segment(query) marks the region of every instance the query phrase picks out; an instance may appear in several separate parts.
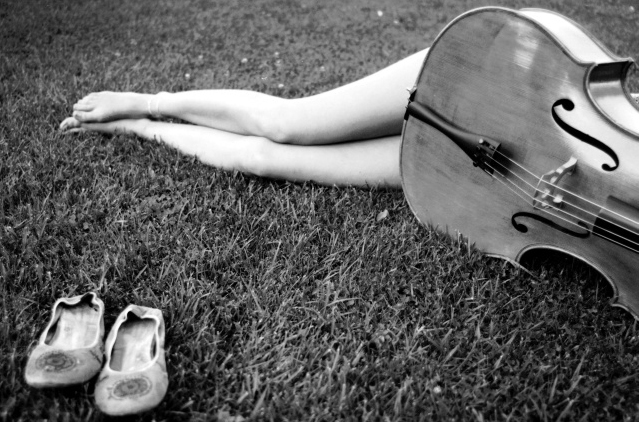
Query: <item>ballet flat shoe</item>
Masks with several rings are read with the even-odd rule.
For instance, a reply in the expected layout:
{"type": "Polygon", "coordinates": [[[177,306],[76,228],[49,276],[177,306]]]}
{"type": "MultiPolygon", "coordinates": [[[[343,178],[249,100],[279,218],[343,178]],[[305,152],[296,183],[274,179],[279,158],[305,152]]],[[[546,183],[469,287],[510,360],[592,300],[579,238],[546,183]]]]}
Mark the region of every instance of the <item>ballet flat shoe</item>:
{"type": "Polygon", "coordinates": [[[165,327],[161,310],[133,305],[129,305],[118,317],[107,338],[105,345],[106,361],[95,387],[95,399],[97,407],[107,415],[118,416],[141,413],[157,406],[165,396],[168,386],[168,377],[166,369],[164,345],[165,335],[165,327]]]}
{"type": "Polygon", "coordinates": [[[104,312],[104,303],[93,292],[68,298],[60,298],[53,305],[51,320],[41,335],[37,345],[30,354],[25,369],[25,380],[28,385],[38,388],[61,387],[83,383],[91,379],[99,372],[103,362],[104,312]]]}

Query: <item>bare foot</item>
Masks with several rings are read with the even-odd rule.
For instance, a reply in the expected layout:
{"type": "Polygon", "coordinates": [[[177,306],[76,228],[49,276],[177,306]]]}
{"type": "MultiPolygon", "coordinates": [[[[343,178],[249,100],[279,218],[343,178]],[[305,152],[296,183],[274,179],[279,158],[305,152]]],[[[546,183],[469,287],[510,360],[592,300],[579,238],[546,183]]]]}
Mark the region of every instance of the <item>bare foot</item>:
{"type": "Polygon", "coordinates": [[[117,120],[101,123],[87,123],[79,121],[74,117],[68,117],[60,124],[60,129],[68,133],[85,132],[95,132],[111,134],[132,134],[145,137],[147,127],[151,120],[145,118],[139,119],[125,119],[117,120]]]}
{"type": "Polygon", "coordinates": [[[73,117],[68,117],[61,122],[59,126],[60,130],[68,132],[76,132],[81,131],[81,125],[83,124],[73,117]]]}
{"type": "Polygon", "coordinates": [[[92,93],[77,102],[73,107],[74,111],[72,116],[79,122],[85,123],[94,122],[106,122],[123,119],[146,117],[148,113],[148,101],[152,96],[149,94],[141,94],[129,92],[106,92],[92,93]]]}

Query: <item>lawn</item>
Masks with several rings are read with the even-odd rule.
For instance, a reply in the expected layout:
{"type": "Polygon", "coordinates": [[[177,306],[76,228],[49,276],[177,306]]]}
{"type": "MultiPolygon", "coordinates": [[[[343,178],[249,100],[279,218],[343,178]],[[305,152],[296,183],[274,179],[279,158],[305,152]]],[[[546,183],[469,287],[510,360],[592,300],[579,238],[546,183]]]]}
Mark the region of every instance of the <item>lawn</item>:
{"type": "MultiPolygon", "coordinates": [[[[556,10],[580,22],[617,54],[639,58],[639,7],[635,0],[582,1],[286,0],[90,0],[0,0],[0,403],[0,421],[105,420],[92,401],[94,382],[60,390],[32,390],[23,381],[23,368],[57,298],[95,290],[105,302],[107,331],[124,306],[133,303],[162,309],[165,318],[169,392],[159,407],[139,420],[409,420],[635,420],[639,419],[639,341],[636,322],[630,314],[609,304],[613,292],[607,282],[579,262],[549,253],[530,257],[531,274],[469,248],[467,242],[418,224],[400,191],[325,187],[268,180],[212,169],[158,144],[123,135],[61,134],[56,125],[70,113],[72,103],[89,92],[108,89],[150,92],[224,87],[250,89],[291,98],[317,93],[360,78],[430,44],[449,20],[476,6],[491,4],[515,8],[535,6],[556,10]]],[[[639,92],[637,73],[631,75],[630,87],[639,92]]]]}

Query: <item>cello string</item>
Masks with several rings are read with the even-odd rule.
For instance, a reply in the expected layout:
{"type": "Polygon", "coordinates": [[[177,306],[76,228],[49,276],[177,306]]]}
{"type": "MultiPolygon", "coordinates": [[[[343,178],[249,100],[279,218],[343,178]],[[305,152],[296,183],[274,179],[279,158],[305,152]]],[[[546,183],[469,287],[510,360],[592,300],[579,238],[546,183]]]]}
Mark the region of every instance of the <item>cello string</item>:
{"type": "MultiPolygon", "coordinates": [[[[493,175],[492,177],[494,178],[504,185],[508,189],[520,198],[526,202],[533,197],[526,193],[521,188],[499,172],[497,169],[492,169],[497,173],[508,182],[509,182],[524,192],[525,195],[529,197],[528,199],[523,197],[511,187],[503,180],[493,175]]],[[[581,229],[584,229],[590,232],[592,231],[586,227],[583,227],[576,223],[567,219],[552,213],[546,209],[541,209],[540,211],[550,215],[577,227],[581,229]]],[[[626,248],[635,253],[639,253],[639,250],[630,247],[620,242],[608,237],[598,234],[596,235],[610,242],[626,248]]],[[[619,238],[639,246],[639,243],[621,236],[617,235],[619,238]]],[[[608,229],[600,229],[614,235],[616,235],[608,229]]],[[[569,216],[574,216],[568,213],[569,216]]]]}
{"type": "MultiPolygon", "coordinates": [[[[501,178],[491,175],[526,203],[530,199],[534,199],[531,195],[496,169],[488,164],[485,164],[500,176],[501,178]],[[523,196],[506,183],[507,181],[521,191],[527,198],[523,196]]],[[[540,211],[563,221],[578,228],[587,230],[591,232],[593,231],[586,227],[582,227],[577,223],[550,211],[549,209],[542,209],[540,211]]],[[[606,240],[626,248],[636,253],[639,253],[639,251],[608,237],[598,234],[596,235],[606,240]]],[[[600,227],[601,230],[618,237],[629,243],[639,246],[639,243],[625,237],[612,232],[612,231],[600,227]]],[[[563,210],[557,210],[571,217],[578,219],[579,218],[575,215],[563,210]]],[[[609,223],[613,224],[615,223],[609,222],[609,223]]]]}
{"type": "MultiPolygon", "coordinates": [[[[564,198],[562,202],[595,218],[599,219],[623,230],[627,230],[639,236],[639,233],[605,217],[581,207],[570,201],[564,198]]],[[[556,185],[557,184],[547,183],[549,185],[555,187],[568,194],[573,196],[578,199],[582,199],[586,202],[598,206],[602,210],[606,210],[631,222],[635,223],[635,221],[606,208],[586,199],[574,194],[571,192],[556,185]]],[[[536,192],[543,192],[534,186],[517,173],[507,169],[504,165],[493,160],[496,163],[519,179],[525,184],[532,188],[536,192]]],[[[500,153],[504,157],[536,178],[541,180],[540,178],[517,162],[500,153]]],[[[577,216],[562,210],[561,211],[577,219],[577,216]]],[[[626,238],[623,239],[638,245],[639,243],[626,238]]],[[[615,234],[611,230],[600,228],[602,230],[604,230],[611,234],[615,234]]],[[[535,197],[531,196],[533,203],[536,201],[540,202],[535,197]]],[[[556,195],[548,195],[552,198],[556,198],[556,195]]],[[[495,170],[497,170],[488,164],[485,164],[495,170]]],[[[505,174],[501,176],[508,179],[505,174]]]]}
{"type": "MultiPolygon", "coordinates": [[[[578,210],[595,218],[599,218],[599,219],[622,229],[626,229],[626,228],[615,222],[604,217],[602,217],[595,213],[579,206],[563,198],[562,202],[578,210]]],[[[531,188],[536,192],[544,193],[535,186],[526,180],[520,175],[515,172],[506,168],[501,164],[497,163],[511,174],[513,174],[516,178],[520,180],[526,185],[531,188]]],[[[530,194],[527,194],[533,202],[542,202],[530,194]]],[[[496,168],[486,164],[490,168],[495,171],[497,171],[496,168]]],[[[499,173],[501,176],[508,179],[507,175],[499,173]]],[[[553,199],[558,197],[555,195],[548,195],[553,199]]],[[[578,219],[577,215],[567,214],[573,217],[578,219]]],[[[608,230],[612,235],[612,231],[608,230]]],[[[562,210],[565,214],[566,212],[562,210]]],[[[639,244],[637,242],[632,242],[639,244]]]]}
{"type": "MultiPolygon", "coordinates": [[[[589,203],[599,208],[604,211],[607,211],[633,223],[639,225],[639,221],[636,221],[626,216],[622,215],[595,202],[579,195],[564,188],[558,185],[552,183],[548,183],[548,185],[558,189],[576,198],[589,203]]],[[[542,180],[540,176],[536,175],[521,164],[514,160],[497,150],[494,152],[512,163],[531,175],[538,180],[542,180]]],[[[608,221],[609,223],[620,226],[612,221],[608,221]]],[[[500,165],[505,168],[501,163],[500,165]]]]}
{"type": "MultiPolygon", "coordinates": [[[[606,211],[630,222],[635,225],[639,225],[639,221],[635,221],[635,220],[619,213],[602,205],[559,186],[555,184],[546,182],[548,185],[560,190],[565,193],[571,195],[575,198],[591,204],[598,208],[602,211],[606,211]]],[[[544,181],[541,177],[535,174],[521,164],[510,158],[495,148],[494,153],[495,153],[519,167],[539,181],[544,181]]],[[[602,217],[598,217],[611,224],[626,230],[630,231],[639,236],[639,233],[632,229],[628,229],[613,221],[606,220],[602,217]]],[[[507,170],[508,170],[503,164],[498,164],[507,170]]],[[[576,207],[573,203],[572,205],[576,207]]]]}
{"type": "MultiPolygon", "coordinates": [[[[601,215],[602,210],[608,212],[632,223],[639,226],[639,222],[635,220],[603,206],[595,202],[559,186],[557,184],[544,181],[543,178],[537,175],[516,161],[497,150],[493,150],[496,154],[520,168],[535,178],[538,183],[545,182],[547,186],[553,187],[570,196],[599,208],[599,213],[592,212],[573,203],[562,197],[563,203],[571,206],[576,209],[592,216],[613,226],[632,233],[639,237],[639,233],[633,228],[626,227],[601,215]]],[[[513,174],[525,184],[527,184],[537,192],[543,192],[526,180],[521,176],[509,169],[503,164],[496,162],[491,156],[491,161],[496,163],[505,170],[513,174]]],[[[507,180],[519,189],[523,191],[523,189],[505,176],[500,173],[503,178],[507,180]]],[[[578,216],[563,210],[560,211],[578,220],[578,216]]],[[[607,229],[600,227],[599,228],[617,236],[619,235],[607,229]]],[[[498,171],[494,167],[487,163],[483,163],[494,171],[498,171]]],[[[527,194],[533,201],[533,207],[535,201],[542,202],[527,194]]],[[[620,237],[629,242],[634,243],[639,245],[638,243],[620,236],[620,237]]],[[[556,195],[549,194],[550,197],[556,199],[556,195]]]]}
{"type": "MultiPolygon", "coordinates": [[[[535,202],[535,198],[499,171],[490,165],[485,164],[504,179],[523,192],[529,198],[524,198],[495,176],[494,177],[505,185],[518,196],[526,202],[527,202],[531,199],[535,202]]],[[[610,235],[617,236],[621,239],[629,243],[639,246],[639,242],[635,241],[603,227],[599,227],[600,230],[609,233],[610,235]]],[[[562,220],[570,224],[574,225],[583,229],[583,227],[576,223],[549,211],[549,209],[539,208],[539,210],[562,220]]],[[[572,218],[579,219],[577,215],[561,209],[553,208],[553,210],[560,212],[572,218]]],[[[625,229],[625,228],[613,222],[590,213],[591,215],[592,215],[620,228],[625,229]]],[[[603,236],[599,236],[605,239],[623,246],[625,245],[603,236]]],[[[515,173],[513,173],[525,183],[528,183],[515,173]]],[[[574,207],[579,209],[579,207],[572,205],[574,207]]],[[[585,210],[581,210],[587,213],[589,212],[585,210]]]]}

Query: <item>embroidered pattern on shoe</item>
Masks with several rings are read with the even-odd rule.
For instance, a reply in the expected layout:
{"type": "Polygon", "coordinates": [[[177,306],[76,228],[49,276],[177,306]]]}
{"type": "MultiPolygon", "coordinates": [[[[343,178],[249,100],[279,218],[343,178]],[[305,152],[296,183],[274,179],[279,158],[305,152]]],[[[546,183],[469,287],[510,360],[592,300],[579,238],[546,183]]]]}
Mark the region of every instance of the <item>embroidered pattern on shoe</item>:
{"type": "Polygon", "coordinates": [[[100,364],[102,364],[103,356],[103,354],[99,354],[99,355],[93,350],[89,350],[90,353],[95,360],[100,364]]]}
{"type": "Polygon", "coordinates": [[[36,367],[40,370],[51,372],[67,372],[74,368],[78,363],[77,359],[61,351],[51,351],[39,356],[36,362],[36,367]]]}
{"type": "Polygon", "coordinates": [[[114,399],[125,399],[142,397],[150,392],[152,384],[147,377],[141,375],[135,377],[117,381],[112,388],[111,394],[114,399]]]}

